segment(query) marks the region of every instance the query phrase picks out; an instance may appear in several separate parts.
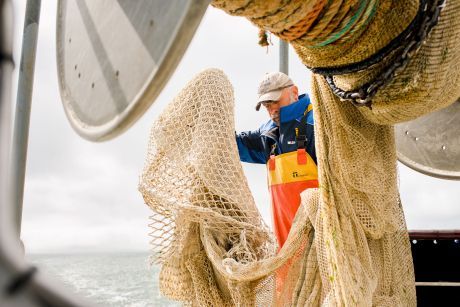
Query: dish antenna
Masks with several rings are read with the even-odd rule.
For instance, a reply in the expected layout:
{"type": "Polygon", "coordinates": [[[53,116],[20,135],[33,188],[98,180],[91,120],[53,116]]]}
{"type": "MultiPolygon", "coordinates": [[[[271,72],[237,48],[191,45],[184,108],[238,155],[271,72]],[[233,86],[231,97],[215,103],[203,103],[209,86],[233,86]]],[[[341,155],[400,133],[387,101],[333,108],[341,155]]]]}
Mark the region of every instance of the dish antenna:
{"type": "Polygon", "coordinates": [[[133,1],[126,0],[76,1],[61,0],[58,5],[57,20],[57,57],[58,75],[61,97],[67,117],[75,131],[84,138],[93,141],[101,141],[110,139],[120,134],[133,124],[148,108],[155,100],[171,76],[187,48],[209,4],[210,0],[180,0],[158,1],[145,0],[133,1]]]}
{"type": "Polygon", "coordinates": [[[457,101],[445,108],[412,121],[407,122],[396,125],[395,130],[397,151],[397,155],[400,162],[413,169],[424,174],[444,179],[460,179],[460,100],[457,101]]]}

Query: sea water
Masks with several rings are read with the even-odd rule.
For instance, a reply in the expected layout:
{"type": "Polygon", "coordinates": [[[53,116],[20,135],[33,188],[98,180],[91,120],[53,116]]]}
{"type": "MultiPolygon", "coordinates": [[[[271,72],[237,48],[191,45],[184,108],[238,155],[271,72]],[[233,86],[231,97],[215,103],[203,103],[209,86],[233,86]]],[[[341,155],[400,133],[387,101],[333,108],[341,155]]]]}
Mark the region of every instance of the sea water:
{"type": "Polygon", "coordinates": [[[176,302],[170,301],[160,295],[158,285],[159,266],[149,266],[147,253],[114,253],[112,254],[87,254],[65,255],[30,255],[26,257],[41,270],[53,276],[73,291],[95,303],[105,306],[130,306],[134,307],[155,306],[181,306],[176,302]]]}

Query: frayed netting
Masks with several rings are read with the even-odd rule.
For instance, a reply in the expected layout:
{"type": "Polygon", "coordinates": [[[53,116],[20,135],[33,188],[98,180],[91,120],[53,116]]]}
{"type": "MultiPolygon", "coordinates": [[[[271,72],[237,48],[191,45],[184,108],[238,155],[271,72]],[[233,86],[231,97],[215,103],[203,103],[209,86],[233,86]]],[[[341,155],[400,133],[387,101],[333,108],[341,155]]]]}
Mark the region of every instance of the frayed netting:
{"type": "MultiPolygon", "coordinates": [[[[411,60],[406,68],[375,96],[372,109],[355,107],[349,103],[340,101],[332,92],[322,76],[314,75],[311,96],[314,107],[316,143],[320,188],[306,190],[301,195],[302,201],[289,235],[282,249],[278,251],[275,239],[263,221],[255,205],[240,163],[234,135],[234,102],[232,86],[222,71],[210,68],[196,76],[167,107],[152,127],[147,160],[140,181],[139,189],[152,211],[152,233],[153,257],[161,264],[160,289],[165,296],[196,306],[416,306],[413,265],[405,220],[398,192],[393,124],[415,118],[453,103],[460,95],[460,0],[447,1],[439,21],[422,47],[411,60]]],[[[334,35],[334,29],[348,24],[333,19],[357,13],[356,7],[343,0],[339,6],[348,8],[344,14],[331,1],[317,17],[328,19],[326,24],[315,23],[301,36],[290,42],[307,66],[338,65],[359,61],[375,53],[403,30],[416,14],[419,1],[368,1],[362,12],[365,21],[352,24],[353,33],[326,46],[311,48],[311,42],[320,40],[307,34],[321,26],[334,35]],[[372,4],[375,8],[374,15],[364,15],[372,4]]],[[[287,16],[297,8],[295,1],[273,1],[265,5],[262,0],[250,1],[215,1],[215,5],[232,14],[245,16],[263,28],[265,15],[278,34],[306,18],[294,13],[284,29],[272,16],[287,16]]],[[[380,73],[385,61],[363,72],[334,77],[336,84],[345,89],[356,88],[380,73]]]]}

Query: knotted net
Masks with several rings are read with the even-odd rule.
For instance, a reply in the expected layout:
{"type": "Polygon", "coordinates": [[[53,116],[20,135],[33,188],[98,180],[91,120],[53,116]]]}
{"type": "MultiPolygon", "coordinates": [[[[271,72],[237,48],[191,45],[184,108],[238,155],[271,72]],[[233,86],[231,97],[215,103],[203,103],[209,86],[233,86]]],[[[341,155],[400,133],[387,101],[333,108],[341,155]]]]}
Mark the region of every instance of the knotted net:
{"type": "MultiPolygon", "coordinates": [[[[258,213],[240,164],[234,134],[233,89],[223,72],[215,69],[206,70],[195,77],[166,108],[152,127],[147,159],[140,181],[139,189],[153,212],[151,225],[155,259],[161,263],[160,291],[168,297],[195,306],[416,306],[413,266],[405,221],[398,193],[394,136],[392,124],[411,119],[451,104],[460,96],[460,0],[449,0],[425,43],[409,62],[408,66],[375,96],[372,109],[360,108],[339,100],[332,92],[322,76],[314,75],[311,95],[314,106],[315,130],[320,188],[306,190],[286,243],[278,253],[274,238],[258,213]]],[[[306,27],[303,35],[297,33],[291,43],[306,66],[338,65],[356,62],[368,57],[384,46],[404,29],[418,11],[418,1],[337,1],[340,9],[334,8],[335,1],[328,1],[317,17],[327,21],[325,25],[318,22],[306,27]],[[352,33],[322,47],[311,46],[332,39],[326,35],[321,39],[309,34],[320,26],[333,34],[350,23],[346,14],[356,15],[363,2],[363,13],[374,3],[375,13],[348,27],[352,33]]],[[[277,13],[288,21],[275,32],[285,34],[293,25],[304,24],[308,10],[298,15],[298,7],[303,1],[240,1],[214,1],[215,5],[232,14],[246,16],[259,26],[276,23],[277,13]]],[[[346,89],[356,88],[380,73],[390,57],[362,72],[334,77],[336,84],[346,89]]]]}

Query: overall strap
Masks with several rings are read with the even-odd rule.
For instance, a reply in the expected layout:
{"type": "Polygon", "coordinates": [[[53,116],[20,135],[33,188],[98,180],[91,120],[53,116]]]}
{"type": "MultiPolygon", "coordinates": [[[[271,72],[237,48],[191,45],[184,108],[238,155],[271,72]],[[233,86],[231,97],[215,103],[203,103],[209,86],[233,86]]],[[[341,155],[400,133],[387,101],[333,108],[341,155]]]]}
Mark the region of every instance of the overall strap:
{"type": "Polygon", "coordinates": [[[273,155],[274,156],[276,155],[276,151],[277,145],[275,142],[271,147],[270,154],[271,157],[273,155]]]}
{"type": "Polygon", "coordinates": [[[308,140],[306,134],[307,121],[308,111],[306,111],[300,121],[300,127],[298,128],[296,128],[296,137],[297,149],[304,149],[306,148],[306,144],[308,140]]]}
{"type": "Polygon", "coordinates": [[[299,128],[296,128],[296,132],[297,154],[297,161],[299,165],[307,164],[307,154],[306,149],[307,141],[308,141],[306,133],[307,127],[307,117],[310,112],[312,109],[311,103],[308,107],[300,121],[300,125],[299,128]]]}

